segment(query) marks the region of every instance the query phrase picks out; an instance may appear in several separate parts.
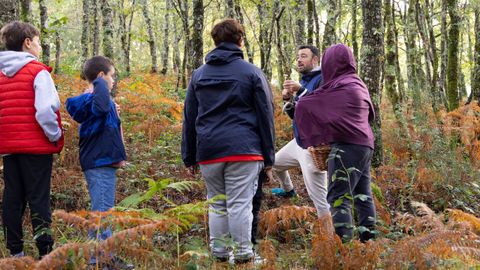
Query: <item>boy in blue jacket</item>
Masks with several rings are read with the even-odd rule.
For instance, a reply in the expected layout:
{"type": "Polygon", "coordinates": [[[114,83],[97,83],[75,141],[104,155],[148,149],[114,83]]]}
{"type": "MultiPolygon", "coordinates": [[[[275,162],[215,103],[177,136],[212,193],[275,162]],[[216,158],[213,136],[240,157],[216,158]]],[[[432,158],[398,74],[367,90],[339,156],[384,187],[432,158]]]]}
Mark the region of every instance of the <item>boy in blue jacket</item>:
{"type": "MultiPolygon", "coordinates": [[[[67,110],[74,120],[81,124],[79,129],[80,161],[87,183],[91,201],[91,211],[105,212],[113,208],[115,199],[116,179],[116,170],[123,165],[126,159],[126,155],[122,136],[121,121],[118,112],[118,107],[112,99],[110,93],[114,83],[115,68],[112,61],[108,58],[101,56],[95,56],[85,62],[82,73],[82,78],[88,80],[89,88],[81,95],[67,99],[66,104],[67,110]]],[[[111,229],[107,228],[98,232],[89,232],[91,238],[104,240],[112,235],[111,229]]],[[[90,263],[97,263],[93,259],[90,263]]]]}

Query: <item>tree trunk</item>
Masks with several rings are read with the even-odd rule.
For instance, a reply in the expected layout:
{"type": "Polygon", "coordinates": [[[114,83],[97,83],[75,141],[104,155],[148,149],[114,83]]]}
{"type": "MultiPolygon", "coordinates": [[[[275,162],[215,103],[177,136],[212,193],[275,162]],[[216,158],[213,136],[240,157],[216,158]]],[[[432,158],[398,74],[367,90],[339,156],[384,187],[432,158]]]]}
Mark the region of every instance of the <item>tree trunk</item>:
{"type": "Polygon", "coordinates": [[[407,61],[407,66],[408,88],[412,93],[413,106],[416,111],[420,110],[421,102],[421,95],[420,91],[418,70],[417,63],[417,59],[418,55],[416,45],[417,35],[418,31],[416,27],[414,8],[415,4],[413,0],[409,0],[408,7],[409,8],[405,7],[406,11],[404,18],[404,29],[406,49],[407,61]]]}
{"type": "Polygon", "coordinates": [[[257,40],[260,47],[260,67],[268,80],[270,80],[272,75],[271,58],[270,58],[272,46],[273,38],[273,34],[275,30],[275,21],[276,15],[278,11],[279,2],[276,1],[271,4],[273,5],[266,5],[266,1],[264,0],[256,4],[257,14],[258,19],[259,17],[259,31],[256,35],[257,40]],[[271,14],[268,12],[271,11],[271,14]]]}
{"type": "Polygon", "coordinates": [[[295,42],[296,46],[305,44],[305,13],[306,15],[305,8],[306,4],[305,1],[307,0],[295,0],[295,9],[294,7],[295,13],[299,15],[295,17],[295,42]]]}
{"type": "Polygon", "coordinates": [[[184,50],[183,58],[181,68],[179,75],[182,83],[182,88],[187,88],[187,73],[189,73],[191,69],[190,65],[191,61],[189,61],[190,50],[191,46],[190,34],[189,21],[189,16],[188,7],[189,9],[188,1],[180,0],[175,0],[173,3],[178,16],[182,23],[184,42],[184,46],[183,50],[184,50]]]}
{"type": "MultiPolygon", "coordinates": [[[[253,60],[254,54],[252,50],[248,39],[247,38],[246,34],[244,37],[244,46],[247,54],[248,60],[251,63],[253,63],[253,60]]],[[[236,15],[239,21],[243,26],[244,24],[244,20],[242,11],[240,6],[238,3],[238,1],[236,1],[235,4],[235,9],[236,15]]]]}
{"type": "Polygon", "coordinates": [[[134,15],[136,8],[135,9],[136,4],[136,0],[132,0],[131,9],[128,26],[126,30],[127,32],[127,45],[126,56],[128,60],[128,62],[127,69],[130,74],[131,66],[130,56],[131,52],[131,39],[132,33],[131,28],[132,30],[132,24],[134,15]]]}
{"type": "Polygon", "coordinates": [[[45,0],[39,0],[40,18],[40,24],[41,22],[40,30],[42,38],[41,37],[42,57],[42,62],[46,64],[47,65],[49,65],[50,59],[50,50],[49,35],[47,27],[47,22],[48,18],[46,2],[45,0]]]}
{"type": "Polygon", "coordinates": [[[424,6],[417,0],[415,4],[416,4],[416,20],[422,42],[425,49],[425,65],[427,73],[427,78],[429,82],[430,90],[430,94],[432,97],[432,107],[435,113],[437,112],[442,102],[442,96],[441,89],[438,83],[439,79],[438,66],[438,57],[436,45],[436,41],[431,20],[431,17],[433,13],[433,6],[431,6],[428,0],[425,0],[425,4],[424,6]]]}
{"type": "Polygon", "coordinates": [[[320,48],[320,28],[318,16],[316,4],[316,0],[312,0],[313,6],[313,10],[315,29],[315,46],[318,48],[320,48]]]}
{"type": "Polygon", "coordinates": [[[400,66],[399,56],[398,35],[398,30],[396,26],[396,11],[395,5],[394,1],[391,6],[392,10],[391,12],[392,16],[392,25],[394,36],[395,56],[396,54],[395,64],[396,76],[398,88],[399,100],[402,104],[405,101],[406,97],[404,82],[400,66]]]}
{"type": "Polygon", "coordinates": [[[458,77],[459,83],[458,81],[458,86],[459,102],[463,100],[467,95],[466,81],[465,76],[460,65],[458,67],[458,77]]]}
{"type": "Polygon", "coordinates": [[[384,15],[385,21],[386,33],[385,56],[386,61],[385,64],[385,88],[386,92],[395,111],[399,110],[400,100],[399,95],[397,90],[396,69],[396,62],[398,58],[396,54],[395,41],[395,36],[393,28],[393,16],[391,6],[391,0],[384,0],[385,17],[384,15]]]}
{"type": "MultiPolygon", "coordinates": [[[[470,94],[468,97],[467,104],[471,102],[472,96],[472,90],[473,82],[475,75],[474,73],[475,71],[474,67],[475,63],[474,44],[473,40],[475,37],[475,33],[473,37],[470,34],[472,30],[472,27],[470,19],[466,12],[465,11],[464,16],[466,17],[464,20],[466,24],[466,34],[468,42],[468,59],[472,59],[472,65],[470,69],[470,86],[471,86],[470,90],[470,94]]],[[[474,15],[475,13],[476,7],[474,5],[473,9],[474,15]]]]}
{"type": "Polygon", "coordinates": [[[371,123],[375,138],[375,151],[372,160],[372,167],[379,167],[383,162],[383,150],[381,126],[381,116],[380,109],[382,88],[381,87],[382,76],[381,72],[383,64],[382,61],[382,57],[384,54],[383,37],[383,33],[382,12],[382,5],[381,1],[375,0],[362,0],[363,27],[362,50],[362,57],[360,67],[360,74],[369,90],[375,110],[376,117],[373,123],[371,123]]]}
{"type": "Polygon", "coordinates": [[[476,6],[475,9],[475,24],[474,28],[475,38],[474,63],[474,68],[471,89],[471,96],[476,100],[479,105],[480,103],[480,6],[476,6]]]}
{"type": "Polygon", "coordinates": [[[443,104],[446,109],[448,109],[448,102],[446,96],[446,79],[448,55],[447,43],[448,39],[447,24],[447,13],[448,9],[446,0],[442,0],[441,21],[441,43],[440,47],[441,63],[440,73],[439,84],[442,94],[443,104]]]}
{"type": "Polygon", "coordinates": [[[60,67],[61,49],[61,39],[60,34],[58,28],[57,31],[55,33],[55,47],[56,51],[55,54],[55,65],[54,74],[59,74],[60,72],[60,67]]]}
{"type": "Polygon", "coordinates": [[[180,32],[178,28],[177,23],[173,22],[172,24],[174,29],[173,34],[173,48],[177,48],[174,50],[173,51],[173,60],[172,58],[173,66],[173,71],[178,74],[180,74],[181,62],[179,50],[180,46],[179,44],[181,37],[179,33],[180,32]]]}
{"type": "Polygon", "coordinates": [[[155,38],[151,21],[148,10],[148,4],[147,0],[142,0],[142,8],[145,21],[146,25],[147,25],[148,35],[149,40],[148,41],[150,49],[151,60],[152,62],[151,72],[153,73],[157,73],[158,71],[157,58],[156,47],[155,38]]]}
{"type": "Polygon", "coordinates": [[[180,87],[180,83],[184,74],[184,70],[182,70],[182,63],[183,63],[180,57],[180,41],[181,39],[180,30],[176,21],[174,21],[173,24],[174,28],[173,37],[173,47],[178,49],[173,50],[173,69],[176,74],[177,74],[176,87],[176,92],[178,92],[180,87]]]}
{"type": "Polygon", "coordinates": [[[21,0],[21,12],[20,19],[26,22],[31,22],[31,0],[21,0]]]}
{"type": "Polygon", "coordinates": [[[269,46],[268,41],[268,32],[267,15],[265,3],[259,3],[258,5],[257,3],[258,16],[260,21],[259,38],[258,37],[260,48],[260,67],[267,77],[269,77],[268,62],[269,60],[267,56],[268,46],[269,46]]]}
{"type": "Polygon", "coordinates": [[[460,17],[458,13],[458,4],[457,0],[447,0],[449,16],[450,18],[450,27],[449,31],[448,48],[447,73],[447,83],[448,109],[450,111],[454,110],[459,107],[458,78],[458,53],[459,31],[459,27],[460,17]]]}
{"type": "Polygon", "coordinates": [[[192,49],[193,56],[192,54],[192,59],[193,69],[200,67],[203,63],[203,39],[204,17],[204,11],[203,0],[193,0],[193,24],[192,45],[193,51],[192,49]]]}
{"type": "Polygon", "coordinates": [[[357,31],[357,9],[358,5],[357,0],[352,0],[351,10],[352,20],[352,31],[351,35],[352,43],[352,47],[355,58],[359,59],[358,58],[359,54],[358,55],[359,48],[358,50],[357,31]]]}
{"type": "Polygon", "coordinates": [[[468,59],[473,62],[474,58],[472,54],[470,32],[467,30],[470,30],[470,20],[466,17],[467,11],[467,3],[465,3],[461,10],[460,20],[459,25],[464,26],[464,30],[460,29],[460,35],[459,42],[460,40],[459,49],[459,63],[458,67],[459,85],[459,103],[468,95],[467,91],[466,78],[463,72],[461,63],[462,59],[462,52],[467,51],[468,59]],[[467,41],[464,40],[467,39],[467,41]],[[467,46],[467,48],[464,47],[467,46]]]}
{"type": "Polygon", "coordinates": [[[100,17],[98,4],[98,0],[92,0],[93,2],[93,18],[94,22],[93,27],[93,36],[92,41],[93,39],[92,52],[93,56],[98,55],[99,53],[99,41],[100,21],[100,17]]]}
{"type": "Polygon", "coordinates": [[[90,0],[83,0],[83,7],[82,28],[81,40],[82,52],[82,57],[81,62],[84,63],[85,61],[89,56],[89,45],[90,19],[90,0]]]}
{"type": "Polygon", "coordinates": [[[314,1],[312,0],[307,0],[307,19],[308,17],[307,24],[307,44],[312,45],[313,45],[314,25],[314,1]]]}
{"type": "Polygon", "coordinates": [[[182,63],[181,71],[182,87],[184,90],[187,86],[187,76],[188,70],[187,72],[188,67],[187,66],[189,61],[189,57],[190,53],[189,53],[191,46],[190,34],[188,10],[188,2],[186,1],[180,1],[181,3],[179,4],[182,18],[184,35],[184,55],[182,63]]]}
{"type": "Polygon", "coordinates": [[[164,76],[167,73],[168,69],[168,65],[169,45],[169,41],[168,43],[169,37],[169,22],[171,7],[171,0],[165,0],[165,7],[166,5],[165,16],[163,26],[163,31],[164,35],[163,40],[163,48],[161,58],[162,56],[162,68],[161,72],[164,76]]]}
{"type": "Polygon", "coordinates": [[[275,6],[277,6],[279,10],[278,14],[275,19],[275,23],[276,29],[275,34],[275,40],[278,56],[278,62],[279,62],[277,66],[279,86],[281,90],[285,79],[290,77],[291,72],[290,65],[286,56],[282,40],[282,16],[284,12],[285,8],[284,6],[280,6],[280,0],[275,0],[275,6]]]}
{"type": "Polygon", "coordinates": [[[433,25],[433,18],[435,13],[434,8],[434,2],[430,3],[429,0],[425,0],[425,4],[427,8],[428,12],[426,14],[426,19],[427,27],[429,34],[431,54],[433,71],[432,91],[437,108],[438,106],[443,105],[444,99],[445,101],[444,88],[441,83],[438,51],[437,50],[437,45],[436,38],[433,25]]]}
{"type": "Polygon", "coordinates": [[[236,0],[225,0],[226,6],[225,10],[224,17],[231,18],[235,18],[235,5],[234,1],[236,0]]]}
{"type": "Polygon", "coordinates": [[[121,44],[123,55],[123,63],[126,75],[130,75],[131,69],[130,53],[131,41],[131,29],[133,17],[135,10],[135,0],[133,0],[131,5],[128,10],[124,5],[124,0],[121,0],[120,4],[121,4],[119,15],[120,25],[120,30],[121,28],[120,34],[121,44]],[[127,26],[127,20],[129,17],[129,22],[127,26]]]}
{"type": "Polygon", "coordinates": [[[123,55],[123,67],[125,70],[125,75],[128,76],[130,75],[129,58],[129,56],[127,52],[127,32],[126,19],[128,12],[125,6],[125,0],[120,0],[119,3],[119,32],[120,38],[121,48],[123,55]]]}
{"type": "MultiPolygon", "coordinates": [[[[386,35],[385,54],[385,59],[386,59],[384,72],[385,86],[386,93],[392,105],[395,117],[399,125],[399,133],[404,139],[409,137],[408,127],[404,116],[401,111],[402,101],[399,83],[404,81],[395,78],[402,75],[399,71],[398,58],[398,50],[397,39],[395,31],[395,13],[394,2],[391,0],[385,0],[384,2],[386,35]]],[[[407,140],[408,148],[412,149],[410,140],[407,140]]]]}
{"type": "Polygon", "coordinates": [[[11,21],[18,20],[18,8],[17,1],[15,0],[4,0],[0,1],[0,28],[11,21]]]}
{"type": "Polygon", "coordinates": [[[113,60],[114,53],[113,44],[113,26],[112,17],[113,19],[112,9],[109,0],[101,0],[102,19],[103,19],[102,25],[103,27],[103,50],[104,56],[109,58],[113,60]]]}
{"type": "Polygon", "coordinates": [[[335,30],[336,23],[338,18],[339,12],[340,7],[337,7],[337,0],[330,0],[328,1],[327,14],[327,20],[325,26],[325,30],[323,38],[323,42],[322,49],[323,51],[331,45],[336,43],[337,39],[336,35],[335,30]]]}

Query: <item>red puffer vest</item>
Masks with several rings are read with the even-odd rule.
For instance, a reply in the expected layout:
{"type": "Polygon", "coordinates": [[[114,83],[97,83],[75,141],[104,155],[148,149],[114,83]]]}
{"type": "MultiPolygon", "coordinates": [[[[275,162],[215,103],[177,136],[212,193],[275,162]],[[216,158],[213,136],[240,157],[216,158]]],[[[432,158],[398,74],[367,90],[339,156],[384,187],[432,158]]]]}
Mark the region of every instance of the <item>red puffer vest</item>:
{"type": "MultiPolygon", "coordinates": [[[[55,143],[50,142],[35,117],[36,110],[34,106],[35,100],[34,80],[37,74],[43,70],[51,71],[51,68],[37,61],[33,61],[27,64],[12,77],[8,77],[0,72],[0,154],[47,154],[58,153],[62,150],[64,143],[63,136],[55,143]]],[[[60,111],[57,111],[58,126],[61,127],[60,111]]]]}

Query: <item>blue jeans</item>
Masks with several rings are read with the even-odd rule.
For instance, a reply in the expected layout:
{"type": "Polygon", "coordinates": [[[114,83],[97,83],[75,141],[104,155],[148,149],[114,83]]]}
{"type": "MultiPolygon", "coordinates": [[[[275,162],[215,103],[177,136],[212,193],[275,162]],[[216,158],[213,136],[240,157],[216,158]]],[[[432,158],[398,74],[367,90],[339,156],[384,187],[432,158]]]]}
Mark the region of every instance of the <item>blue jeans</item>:
{"type": "MultiPolygon", "coordinates": [[[[98,168],[91,169],[84,171],[84,172],[88,187],[90,197],[91,201],[91,210],[94,211],[105,212],[113,208],[115,200],[116,180],[116,168],[110,167],[100,167],[98,168]]],[[[97,233],[96,231],[89,231],[89,237],[93,239],[99,239],[104,240],[111,236],[112,233],[110,228],[107,228],[97,233]]]]}

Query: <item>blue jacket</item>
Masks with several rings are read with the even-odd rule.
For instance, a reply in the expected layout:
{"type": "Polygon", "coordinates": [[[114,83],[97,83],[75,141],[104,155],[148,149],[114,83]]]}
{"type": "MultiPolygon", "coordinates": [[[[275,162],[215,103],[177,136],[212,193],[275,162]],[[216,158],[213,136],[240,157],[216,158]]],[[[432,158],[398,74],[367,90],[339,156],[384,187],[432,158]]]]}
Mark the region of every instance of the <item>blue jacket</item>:
{"type": "Polygon", "coordinates": [[[182,157],[186,166],[191,166],[203,161],[235,155],[248,154],[263,155],[265,166],[273,166],[275,153],[274,148],[273,98],[271,90],[261,70],[243,59],[243,52],[238,46],[232,43],[222,43],[206,56],[206,63],[194,71],[188,88],[184,106],[184,118],[182,136],[182,157]]]}
{"type": "Polygon", "coordinates": [[[67,99],[66,104],[67,110],[73,119],[81,124],[79,130],[80,139],[79,143],[80,147],[80,162],[83,171],[94,168],[108,166],[126,160],[126,155],[121,132],[121,122],[116,110],[115,105],[110,96],[107,83],[104,79],[98,78],[93,82],[94,86],[94,93],[87,93],[67,99]]]}

